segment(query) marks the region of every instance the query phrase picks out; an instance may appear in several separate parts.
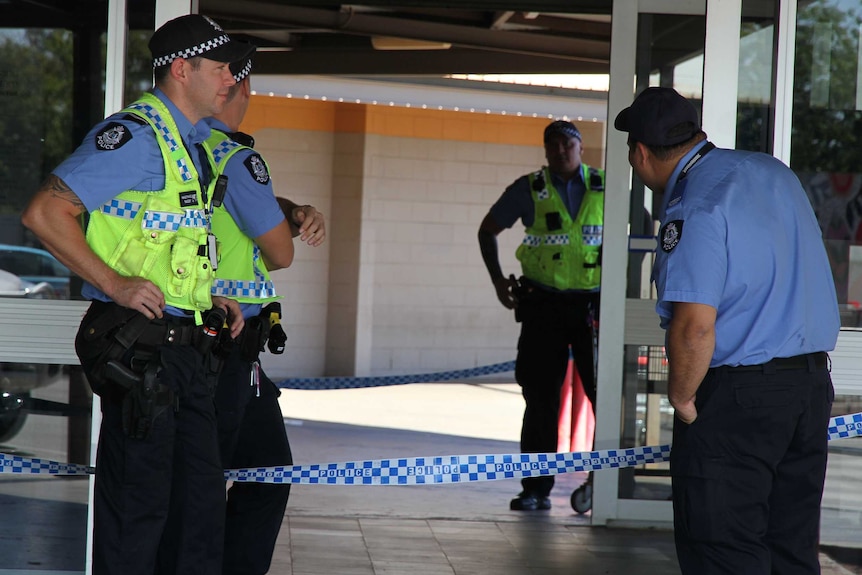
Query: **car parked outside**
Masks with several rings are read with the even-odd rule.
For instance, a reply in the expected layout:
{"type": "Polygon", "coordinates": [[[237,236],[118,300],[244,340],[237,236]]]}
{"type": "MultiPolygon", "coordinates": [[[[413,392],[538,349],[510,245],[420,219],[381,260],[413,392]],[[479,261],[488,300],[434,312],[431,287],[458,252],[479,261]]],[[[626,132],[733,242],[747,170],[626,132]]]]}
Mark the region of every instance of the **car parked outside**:
{"type": "Polygon", "coordinates": [[[0,269],[15,275],[23,280],[37,285],[44,281],[54,289],[56,299],[70,299],[70,270],[46,250],[31,247],[6,244],[0,244],[0,269]]]}
{"type": "MultiPolygon", "coordinates": [[[[59,380],[63,373],[62,365],[9,362],[0,362],[0,443],[9,440],[19,432],[25,423],[28,413],[27,404],[32,390],[46,386],[59,380]]],[[[0,298],[56,299],[57,295],[55,288],[45,281],[34,284],[0,268],[0,298]]]]}

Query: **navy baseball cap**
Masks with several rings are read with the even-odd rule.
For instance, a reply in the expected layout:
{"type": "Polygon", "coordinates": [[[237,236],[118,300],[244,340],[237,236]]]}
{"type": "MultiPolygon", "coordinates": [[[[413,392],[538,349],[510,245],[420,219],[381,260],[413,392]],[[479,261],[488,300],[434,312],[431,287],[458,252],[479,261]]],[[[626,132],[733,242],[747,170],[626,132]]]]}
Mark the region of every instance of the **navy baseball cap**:
{"type": "Polygon", "coordinates": [[[168,21],[155,31],[148,44],[152,56],[154,69],[167,65],[179,58],[187,59],[198,56],[224,63],[231,63],[245,58],[255,49],[252,45],[232,40],[218,24],[209,17],[198,14],[188,14],[168,21]]]}
{"type": "Polygon", "coordinates": [[[230,63],[230,70],[236,82],[239,83],[249,75],[252,69],[252,57],[257,47],[249,43],[248,45],[252,51],[243,59],[230,63]]]}
{"type": "Polygon", "coordinates": [[[556,120],[551,123],[545,128],[543,140],[546,144],[552,136],[559,134],[569,138],[575,138],[580,141],[582,140],[580,132],[572,122],[563,120],[556,120]]]}
{"type": "Polygon", "coordinates": [[[634,100],[632,104],[617,115],[614,122],[615,129],[629,133],[631,139],[651,146],[673,146],[684,142],[695,136],[702,129],[698,113],[693,104],[673,89],[660,87],[650,87],[641,92],[634,100]]]}

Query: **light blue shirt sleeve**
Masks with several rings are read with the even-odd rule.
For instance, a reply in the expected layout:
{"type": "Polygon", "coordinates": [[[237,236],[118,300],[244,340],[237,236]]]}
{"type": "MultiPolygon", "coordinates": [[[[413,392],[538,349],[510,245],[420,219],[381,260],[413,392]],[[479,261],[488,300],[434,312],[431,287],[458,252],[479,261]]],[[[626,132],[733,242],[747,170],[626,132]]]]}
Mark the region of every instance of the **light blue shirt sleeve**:
{"type": "Polygon", "coordinates": [[[80,199],[88,211],[92,211],[126,190],[150,191],[163,189],[165,184],[164,163],[152,127],[127,118],[127,114],[113,114],[95,126],[87,135],[79,147],[53,171],[80,199]],[[117,141],[119,137],[119,144],[108,143],[117,141]]]}

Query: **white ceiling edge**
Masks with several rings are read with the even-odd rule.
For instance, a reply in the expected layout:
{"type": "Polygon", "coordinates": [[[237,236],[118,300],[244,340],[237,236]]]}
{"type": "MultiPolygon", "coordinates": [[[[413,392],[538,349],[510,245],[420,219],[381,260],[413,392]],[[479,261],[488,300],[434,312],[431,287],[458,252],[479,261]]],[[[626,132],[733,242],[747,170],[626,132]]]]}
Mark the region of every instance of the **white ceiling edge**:
{"type": "Polygon", "coordinates": [[[258,95],[345,102],[443,110],[534,117],[563,118],[575,121],[607,121],[607,102],[606,93],[601,93],[605,98],[579,98],[568,95],[564,96],[541,95],[483,89],[472,90],[468,89],[408,83],[321,76],[301,76],[256,75],[252,77],[252,89],[258,95]]]}

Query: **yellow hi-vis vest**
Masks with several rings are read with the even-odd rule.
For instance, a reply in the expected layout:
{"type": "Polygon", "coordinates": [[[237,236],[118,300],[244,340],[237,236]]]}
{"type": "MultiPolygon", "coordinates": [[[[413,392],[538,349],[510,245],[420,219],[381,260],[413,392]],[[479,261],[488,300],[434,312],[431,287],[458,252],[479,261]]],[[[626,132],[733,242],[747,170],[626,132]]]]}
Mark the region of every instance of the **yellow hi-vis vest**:
{"type": "MultiPolygon", "coordinates": [[[[165,163],[165,188],[160,191],[125,191],[91,212],[86,234],[87,243],[100,258],[120,275],[142,277],[154,283],[163,292],[167,306],[196,312],[195,317],[200,322],[200,312],[212,308],[211,291],[213,272],[208,251],[209,219],[196,168],[187,151],[175,122],[166,106],[154,95],[148,93],[123,111],[142,119],[153,128],[165,163]]],[[[205,197],[211,197],[215,177],[205,197]]]]}
{"type": "Polygon", "coordinates": [[[535,208],[535,217],[532,225],[526,229],[524,240],[515,253],[521,263],[523,275],[532,281],[560,290],[593,290],[599,287],[601,278],[601,268],[598,261],[602,242],[604,192],[604,171],[581,164],[586,190],[577,217],[572,219],[558,191],[553,187],[550,173],[546,167],[528,176],[535,208]]]}
{"type": "MultiPolygon", "coordinates": [[[[240,230],[235,221],[223,205],[213,209],[212,220],[212,231],[219,239],[219,263],[212,289],[212,295],[227,297],[242,303],[264,304],[279,299],[261,256],[260,248],[240,230]]],[[[212,150],[217,175],[222,173],[230,158],[240,150],[249,148],[232,140],[229,135],[213,129],[211,135],[207,141],[208,147],[212,150]]],[[[227,194],[232,193],[229,181],[227,194]]]]}

